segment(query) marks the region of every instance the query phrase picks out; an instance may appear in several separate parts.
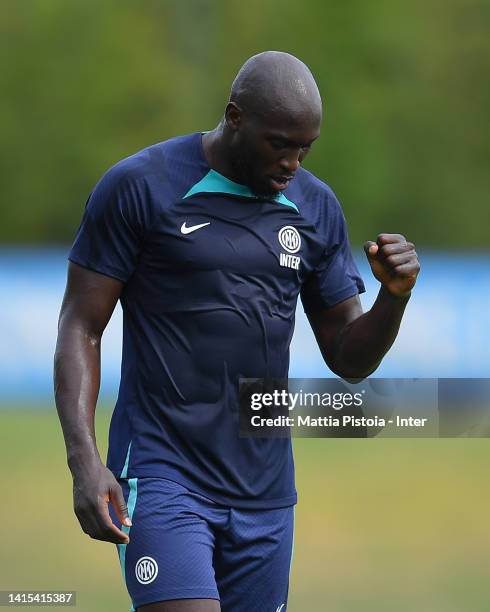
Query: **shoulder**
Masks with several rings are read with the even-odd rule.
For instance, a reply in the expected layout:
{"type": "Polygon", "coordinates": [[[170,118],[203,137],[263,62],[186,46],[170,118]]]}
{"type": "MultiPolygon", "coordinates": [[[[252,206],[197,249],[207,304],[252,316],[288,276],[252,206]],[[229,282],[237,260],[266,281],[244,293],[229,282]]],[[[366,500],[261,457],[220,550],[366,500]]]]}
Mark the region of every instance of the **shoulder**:
{"type": "Polygon", "coordinates": [[[136,182],[158,180],[166,179],[179,164],[196,159],[198,155],[197,144],[197,133],[175,137],[146,147],[127,157],[122,159],[109,168],[102,176],[97,187],[102,183],[110,187],[115,188],[136,182]]]}
{"type": "Polygon", "coordinates": [[[297,204],[299,212],[304,218],[317,227],[322,227],[324,231],[328,226],[336,225],[340,221],[344,220],[342,209],[338,199],[332,188],[326,183],[304,168],[300,168],[297,172],[296,176],[286,194],[288,198],[297,204]]]}
{"type": "Polygon", "coordinates": [[[136,201],[142,206],[151,207],[154,212],[164,209],[170,204],[178,199],[189,190],[190,186],[197,182],[207,170],[203,158],[200,132],[188,135],[181,136],[151,145],[119,161],[107,170],[94,187],[90,197],[106,202],[114,200],[128,201],[130,206],[136,201]]]}

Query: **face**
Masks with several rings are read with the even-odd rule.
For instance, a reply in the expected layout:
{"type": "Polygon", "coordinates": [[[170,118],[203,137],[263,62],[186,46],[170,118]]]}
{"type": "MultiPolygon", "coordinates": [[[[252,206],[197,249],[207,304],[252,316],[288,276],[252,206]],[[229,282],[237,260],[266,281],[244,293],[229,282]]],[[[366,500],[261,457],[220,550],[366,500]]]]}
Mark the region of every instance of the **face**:
{"type": "Polygon", "coordinates": [[[321,118],[310,113],[295,114],[294,117],[280,114],[265,116],[249,115],[241,113],[239,123],[235,127],[232,141],[231,160],[235,172],[240,182],[248,185],[254,193],[268,197],[276,195],[287,188],[295,173],[310,150],[313,142],[319,137],[321,118]]]}

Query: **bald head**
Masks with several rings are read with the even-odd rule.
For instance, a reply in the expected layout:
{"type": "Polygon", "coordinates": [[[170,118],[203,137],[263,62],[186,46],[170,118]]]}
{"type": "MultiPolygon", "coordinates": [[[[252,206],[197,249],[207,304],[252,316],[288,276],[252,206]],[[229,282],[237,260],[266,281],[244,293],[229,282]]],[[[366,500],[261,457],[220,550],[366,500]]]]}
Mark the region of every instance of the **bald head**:
{"type": "Polygon", "coordinates": [[[247,186],[260,197],[276,196],[287,187],[320,134],[322,115],[322,103],[316,82],[308,67],[297,58],[287,53],[272,51],[267,51],[254,56],[247,60],[235,78],[224,114],[218,126],[203,136],[204,153],[211,167],[233,181],[247,186]]]}
{"type": "Polygon", "coordinates": [[[322,103],[318,87],[310,70],[304,63],[294,56],[287,53],[274,51],[268,51],[256,55],[247,60],[238,73],[233,83],[230,96],[230,101],[236,104],[244,111],[266,116],[271,113],[284,115],[292,118],[296,116],[313,119],[321,119],[322,109],[322,103]]]}

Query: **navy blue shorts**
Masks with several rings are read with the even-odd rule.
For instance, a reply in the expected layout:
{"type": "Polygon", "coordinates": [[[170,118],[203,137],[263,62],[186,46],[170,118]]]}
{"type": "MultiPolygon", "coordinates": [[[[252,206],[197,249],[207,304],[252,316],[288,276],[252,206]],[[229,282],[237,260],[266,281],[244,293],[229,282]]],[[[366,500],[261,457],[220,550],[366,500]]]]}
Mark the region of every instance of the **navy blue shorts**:
{"type": "MultiPolygon", "coordinates": [[[[117,545],[122,571],[134,608],[150,603],[167,600],[195,598],[210,598],[220,600],[222,612],[286,612],[293,539],[294,506],[262,510],[243,510],[223,506],[172,481],[159,478],[135,478],[120,481],[132,520],[132,528],[122,527],[131,536],[129,545],[117,545]]],[[[111,508],[111,518],[117,526],[121,525],[111,508]]]]}

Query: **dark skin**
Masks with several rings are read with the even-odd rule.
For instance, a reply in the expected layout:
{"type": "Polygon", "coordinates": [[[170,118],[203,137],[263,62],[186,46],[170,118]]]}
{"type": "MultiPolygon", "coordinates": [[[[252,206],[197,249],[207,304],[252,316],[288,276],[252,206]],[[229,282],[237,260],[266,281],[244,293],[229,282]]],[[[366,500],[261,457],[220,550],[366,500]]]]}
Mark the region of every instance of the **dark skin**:
{"type": "MultiPolygon", "coordinates": [[[[122,282],[69,262],[67,286],[60,314],[58,339],[55,358],[55,390],[56,402],[65,439],[69,467],[73,476],[74,509],[83,531],[92,538],[119,544],[127,544],[130,538],[114,524],[109,516],[108,503],[112,504],[122,524],[131,525],[126,504],[121,487],[112,473],[102,463],[96,444],[94,421],[96,404],[100,381],[100,352],[102,335],[124,287],[122,282]]],[[[166,612],[220,612],[219,601],[210,599],[195,599],[160,602],[137,608],[141,611],[166,612]]]]}
{"type": "MultiPolygon", "coordinates": [[[[129,543],[129,536],[112,523],[107,504],[112,503],[121,523],[129,527],[131,523],[121,487],[112,473],[102,463],[96,444],[94,418],[100,381],[100,351],[102,335],[124,287],[122,282],[70,263],[66,290],[61,310],[55,360],[55,387],[56,403],[66,444],[68,463],[73,479],[74,509],[83,531],[92,538],[119,544],[129,543]]],[[[260,55],[252,67],[236,80],[223,118],[217,128],[203,137],[204,151],[210,167],[232,180],[247,185],[260,196],[267,197],[285,189],[320,134],[321,116],[321,101],[312,76],[304,65],[287,54],[266,53],[260,55]],[[263,88],[264,74],[270,74],[271,62],[282,67],[268,82],[269,88],[263,88]],[[250,91],[262,91],[259,107],[254,106],[257,96],[249,96],[250,91]],[[293,83],[292,89],[283,86],[283,82],[274,84],[274,77],[293,83]]],[[[363,314],[359,298],[355,296],[327,309],[309,315],[309,320],[326,363],[338,376],[349,379],[363,378],[374,372],[396,338],[401,320],[419,271],[419,265],[414,245],[399,234],[380,234],[375,241],[367,241],[364,248],[373,273],[382,286],[372,309],[363,314]]],[[[153,603],[137,609],[144,612],[220,612],[220,602],[210,599],[188,599],[153,603]]]]}

